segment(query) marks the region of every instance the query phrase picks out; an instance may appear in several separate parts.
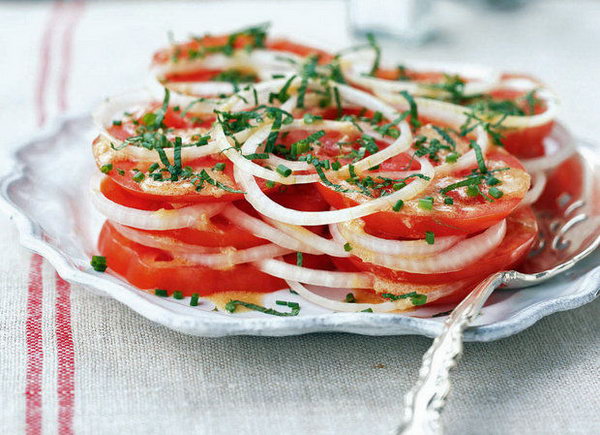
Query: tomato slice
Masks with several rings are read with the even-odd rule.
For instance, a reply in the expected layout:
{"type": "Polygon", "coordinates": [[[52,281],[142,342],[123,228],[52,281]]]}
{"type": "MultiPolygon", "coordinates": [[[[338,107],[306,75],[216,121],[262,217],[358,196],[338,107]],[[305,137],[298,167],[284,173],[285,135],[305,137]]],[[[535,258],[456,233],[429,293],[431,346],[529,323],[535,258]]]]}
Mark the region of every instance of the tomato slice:
{"type": "MultiPolygon", "coordinates": [[[[381,237],[401,237],[415,239],[422,239],[428,230],[438,236],[468,234],[478,232],[495,224],[511,213],[518,205],[529,188],[529,177],[518,160],[501,148],[493,147],[486,157],[486,166],[500,182],[495,189],[502,189],[502,197],[492,198],[489,194],[490,187],[483,183],[479,186],[483,195],[469,196],[467,187],[460,187],[445,194],[441,194],[441,189],[464,180],[477,165],[465,171],[447,176],[437,176],[419,198],[407,201],[399,211],[382,211],[365,217],[366,230],[381,237]],[[434,201],[430,211],[420,206],[420,199],[429,197],[434,201]],[[448,197],[454,202],[450,205],[444,202],[448,197]]],[[[320,193],[329,204],[338,209],[351,207],[386,193],[391,193],[390,188],[373,189],[371,197],[361,194],[350,184],[346,185],[342,179],[341,185],[352,190],[348,193],[323,183],[316,184],[320,193]]],[[[439,165],[447,152],[430,154],[415,143],[412,151],[395,157],[381,165],[381,170],[395,171],[409,169],[414,170],[411,154],[417,154],[428,157],[433,165],[439,165]]],[[[468,141],[455,135],[456,150],[464,154],[468,149],[468,141]]],[[[432,136],[432,127],[428,124],[417,131],[416,137],[432,136]]],[[[377,177],[377,171],[367,174],[372,177],[377,177]]]]}
{"type": "Polygon", "coordinates": [[[356,257],[334,259],[335,264],[344,270],[357,270],[371,272],[381,279],[397,283],[408,282],[406,283],[429,285],[450,283],[464,281],[470,285],[458,290],[450,296],[437,301],[437,303],[460,301],[472,288],[472,284],[480,281],[492,273],[502,270],[509,270],[517,267],[523,262],[536,239],[538,231],[536,218],[530,207],[524,207],[517,210],[507,217],[507,229],[506,236],[498,247],[482,258],[460,270],[446,273],[428,274],[419,274],[393,270],[366,262],[356,257]]]}
{"type": "MultiPolygon", "coordinates": [[[[174,182],[166,181],[150,184],[144,187],[145,180],[138,182],[134,178],[138,171],[147,172],[151,164],[148,162],[142,163],[129,160],[118,161],[113,163],[113,168],[107,175],[116,183],[132,195],[153,201],[160,201],[184,203],[229,202],[243,199],[244,195],[235,181],[233,175],[233,164],[228,161],[218,160],[211,157],[205,157],[186,162],[185,166],[189,166],[197,173],[206,170],[210,177],[232,190],[237,190],[241,192],[231,192],[220,187],[205,183],[202,189],[198,190],[190,183],[184,180],[174,182]],[[216,171],[215,166],[219,163],[226,163],[223,171],[216,171]]],[[[268,190],[263,179],[256,180],[263,190],[268,190]]]]}
{"type": "Polygon", "coordinates": [[[327,51],[303,44],[280,38],[281,39],[271,39],[267,40],[266,46],[268,49],[278,51],[296,54],[302,57],[307,57],[313,55],[317,55],[319,58],[319,63],[324,64],[331,62],[333,60],[334,56],[327,51]]]}
{"type": "MultiPolygon", "coordinates": [[[[186,228],[174,230],[154,231],[140,230],[148,233],[177,239],[184,243],[212,247],[234,247],[238,249],[243,249],[268,243],[268,241],[257,237],[235,225],[220,214],[211,218],[208,227],[203,229],[193,228],[186,228]]],[[[100,190],[107,198],[116,203],[124,206],[144,210],[174,209],[170,202],[146,199],[132,194],[108,177],[101,182],[100,190]]],[[[245,200],[236,201],[235,206],[249,213],[255,211],[245,200]]]]}
{"type": "Polygon", "coordinates": [[[446,80],[447,75],[442,72],[436,71],[419,71],[408,69],[403,67],[399,67],[395,69],[378,69],[375,73],[375,77],[386,80],[401,80],[429,84],[439,83],[446,80]]]}
{"type": "Polygon", "coordinates": [[[152,289],[159,288],[171,291],[180,290],[186,297],[195,292],[205,295],[221,292],[232,291],[249,291],[257,293],[271,292],[287,287],[284,281],[261,272],[250,264],[237,265],[225,270],[219,270],[197,265],[190,265],[183,260],[175,259],[167,252],[157,249],[151,248],[132,242],[117,232],[110,223],[106,221],[99,237],[98,247],[101,254],[106,257],[108,266],[113,271],[119,274],[134,286],[144,289],[152,289]]]}

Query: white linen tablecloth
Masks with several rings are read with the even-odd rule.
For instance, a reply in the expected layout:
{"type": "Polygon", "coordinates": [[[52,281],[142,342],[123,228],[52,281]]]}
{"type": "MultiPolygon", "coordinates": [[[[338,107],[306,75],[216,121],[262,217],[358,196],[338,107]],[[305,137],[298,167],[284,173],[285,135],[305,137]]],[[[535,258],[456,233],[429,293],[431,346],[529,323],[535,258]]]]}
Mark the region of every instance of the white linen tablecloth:
{"type": "MultiPolygon", "coordinates": [[[[430,340],[422,337],[367,337],[339,334],[327,334],[282,338],[241,337],[206,339],[185,336],[155,325],[114,301],[62,281],[47,262],[19,247],[16,230],[6,217],[0,217],[0,433],[180,434],[387,434],[400,419],[402,396],[412,384],[430,340]]],[[[2,2],[0,8],[0,169],[4,170],[2,154],[61,112],[86,112],[106,96],[143,84],[152,51],[165,44],[168,29],[181,39],[192,33],[219,32],[272,20],[275,33],[308,39],[332,49],[348,45],[345,8],[342,1],[288,1],[110,2],[2,2]]],[[[576,310],[551,316],[516,336],[495,343],[467,344],[465,357],[453,374],[453,390],[443,420],[449,434],[600,433],[600,300],[576,310]]],[[[544,78],[563,98],[563,118],[579,136],[594,138],[600,135],[597,111],[599,89],[597,74],[600,69],[600,3],[592,1],[540,1],[517,13],[488,14],[455,2],[438,2],[438,24],[443,41],[416,50],[389,46],[390,55],[479,62],[507,69],[528,71],[544,78]]]]}

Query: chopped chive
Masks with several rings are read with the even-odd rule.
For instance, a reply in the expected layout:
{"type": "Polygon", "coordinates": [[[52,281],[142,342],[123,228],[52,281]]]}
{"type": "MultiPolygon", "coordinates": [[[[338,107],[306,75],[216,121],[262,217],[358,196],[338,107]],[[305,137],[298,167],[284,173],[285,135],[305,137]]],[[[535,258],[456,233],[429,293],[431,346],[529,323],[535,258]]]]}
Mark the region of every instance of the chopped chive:
{"type": "Polygon", "coordinates": [[[271,188],[275,186],[276,183],[275,182],[271,180],[267,180],[265,183],[265,185],[267,188],[271,188]]]}
{"type": "Polygon", "coordinates": [[[135,174],[132,178],[135,182],[139,183],[144,180],[145,176],[143,173],[138,171],[135,174]]]}
{"type": "Polygon", "coordinates": [[[348,303],[356,303],[356,299],[353,293],[348,293],[345,297],[344,301],[348,303]]]}
{"type": "Polygon", "coordinates": [[[398,183],[394,183],[392,187],[393,189],[393,190],[397,191],[407,186],[405,182],[400,182],[398,183]]]}
{"type": "Polygon", "coordinates": [[[500,180],[495,177],[491,176],[486,179],[486,183],[490,186],[492,186],[496,185],[500,183],[500,180]]]}
{"type": "Polygon", "coordinates": [[[277,172],[284,177],[287,177],[291,175],[292,171],[291,169],[286,166],[282,164],[281,164],[277,166],[276,171],[277,172]]]}
{"type": "Polygon", "coordinates": [[[120,126],[122,125],[122,121],[118,120],[113,120],[112,123],[113,126],[120,126]]]}
{"type": "Polygon", "coordinates": [[[125,173],[125,171],[119,168],[117,168],[117,171],[119,175],[123,176],[125,173]]]}
{"type": "Polygon", "coordinates": [[[402,90],[400,93],[403,97],[409,104],[409,108],[408,113],[410,116],[410,123],[413,128],[418,128],[422,124],[418,118],[418,107],[411,94],[406,90],[402,90]]]}
{"type": "Polygon", "coordinates": [[[414,305],[424,305],[427,301],[427,295],[423,294],[418,294],[412,297],[411,296],[411,301],[413,304],[414,305]]]}
{"type": "Polygon", "coordinates": [[[350,243],[348,242],[344,244],[344,249],[346,252],[350,252],[352,249],[352,247],[350,243]]]}
{"type": "Polygon", "coordinates": [[[367,309],[360,311],[362,312],[369,313],[373,313],[373,312],[372,308],[367,308],[367,309]]]}
{"type": "Polygon", "coordinates": [[[157,163],[153,163],[148,169],[149,172],[153,172],[159,168],[161,166],[157,163]]]}
{"type": "Polygon", "coordinates": [[[375,37],[372,33],[368,33],[367,36],[369,46],[374,50],[375,56],[371,69],[369,73],[370,76],[374,76],[379,69],[381,57],[381,49],[377,42],[375,37]]]}
{"type": "Polygon", "coordinates": [[[444,203],[448,205],[453,205],[454,203],[454,202],[453,198],[449,197],[445,197],[444,199],[444,203]]]}
{"type": "Polygon", "coordinates": [[[113,168],[113,165],[111,164],[107,164],[100,167],[100,171],[105,174],[109,173],[113,168]]]}
{"type": "Polygon", "coordinates": [[[397,201],[392,208],[394,210],[392,211],[398,212],[404,205],[404,201],[400,199],[400,200],[397,201]]]}
{"type": "Polygon", "coordinates": [[[435,237],[434,233],[430,231],[426,231],[425,235],[425,239],[428,244],[433,245],[435,241],[435,237]]]}
{"type": "Polygon", "coordinates": [[[107,266],[106,257],[102,256],[92,256],[91,262],[90,263],[92,267],[95,271],[102,272],[104,272],[107,268],[107,266]]]}
{"type": "Polygon", "coordinates": [[[296,265],[300,267],[304,266],[303,265],[303,253],[301,252],[297,252],[296,255],[296,265]]]}
{"type": "Polygon", "coordinates": [[[475,197],[479,195],[480,193],[479,187],[476,185],[469,185],[471,186],[467,186],[467,188],[466,192],[469,197],[475,197]]]}
{"type": "Polygon", "coordinates": [[[184,298],[183,293],[180,291],[174,291],[173,294],[173,298],[179,300],[184,298]]]}
{"type": "Polygon", "coordinates": [[[219,171],[223,171],[225,168],[227,163],[221,162],[216,164],[215,163],[214,170],[219,171]]]}
{"type": "Polygon", "coordinates": [[[420,294],[416,292],[412,292],[404,294],[399,295],[388,293],[383,293],[380,295],[384,298],[389,299],[393,301],[396,301],[409,298],[413,305],[422,305],[426,303],[427,299],[427,295],[423,294],[420,294]]]}
{"type": "Polygon", "coordinates": [[[243,157],[249,160],[262,159],[267,159],[269,158],[269,154],[267,153],[253,153],[251,154],[243,155],[243,157]]]}
{"type": "Polygon", "coordinates": [[[300,306],[297,302],[292,302],[278,301],[277,304],[282,306],[284,302],[290,309],[291,307],[291,312],[282,312],[269,308],[259,305],[239,300],[230,300],[225,306],[225,310],[230,313],[234,313],[238,305],[260,312],[267,314],[286,317],[289,316],[297,316],[300,311],[300,306]]]}
{"type": "Polygon", "coordinates": [[[451,152],[446,156],[445,161],[448,163],[455,163],[458,159],[459,155],[455,152],[451,152]]]}
{"type": "Polygon", "coordinates": [[[191,296],[190,302],[190,306],[198,306],[199,302],[199,294],[197,293],[193,293],[191,296]]]}
{"type": "Polygon", "coordinates": [[[164,289],[155,289],[154,293],[155,293],[156,296],[167,297],[168,295],[168,291],[164,289]]]}
{"type": "Polygon", "coordinates": [[[470,143],[470,147],[474,150],[479,169],[482,174],[484,174],[488,172],[480,145],[475,141],[471,139],[470,143]]]}
{"type": "Polygon", "coordinates": [[[502,197],[503,196],[503,192],[497,188],[495,187],[491,187],[488,192],[490,196],[491,196],[496,199],[498,199],[502,197]]]}
{"type": "Polygon", "coordinates": [[[340,94],[338,89],[339,88],[335,87],[333,89],[335,102],[337,110],[337,117],[338,119],[342,117],[343,113],[343,111],[340,94]]]}
{"type": "Polygon", "coordinates": [[[421,209],[428,210],[432,210],[433,206],[433,198],[431,197],[425,197],[427,198],[423,198],[419,199],[418,205],[421,209]]]}
{"type": "Polygon", "coordinates": [[[332,169],[337,171],[338,170],[341,168],[341,163],[339,161],[335,161],[331,163],[331,167],[332,169]]]}
{"type": "Polygon", "coordinates": [[[303,120],[305,124],[312,124],[317,121],[319,121],[323,119],[323,117],[319,115],[314,115],[309,113],[305,113],[303,117],[303,120]]]}

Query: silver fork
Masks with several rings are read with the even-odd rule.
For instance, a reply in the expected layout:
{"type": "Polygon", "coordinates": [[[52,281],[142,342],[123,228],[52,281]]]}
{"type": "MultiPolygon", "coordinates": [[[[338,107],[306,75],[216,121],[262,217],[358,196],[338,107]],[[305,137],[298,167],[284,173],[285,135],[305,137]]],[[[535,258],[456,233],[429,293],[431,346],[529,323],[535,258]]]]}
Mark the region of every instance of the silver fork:
{"type": "Polygon", "coordinates": [[[539,241],[520,271],[503,271],[492,274],[481,283],[454,309],[445,323],[443,331],[435,340],[424,356],[417,382],[405,397],[404,421],[396,430],[396,434],[415,435],[441,434],[440,416],[450,389],[449,371],[456,365],[463,351],[463,331],[478,315],[484,303],[495,289],[502,285],[511,288],[524,288],[543,282],[570,268],[595,250],[600,244],[600,161],[599,150],[590,146],[580,148],[575,154],[563,162],[555,171],[555,175],[561,171],[569,175],[565,184],[565,178],[550,177],[544,193],[544,206],[537,204],[533,206],[540,226],[539,241]]]}

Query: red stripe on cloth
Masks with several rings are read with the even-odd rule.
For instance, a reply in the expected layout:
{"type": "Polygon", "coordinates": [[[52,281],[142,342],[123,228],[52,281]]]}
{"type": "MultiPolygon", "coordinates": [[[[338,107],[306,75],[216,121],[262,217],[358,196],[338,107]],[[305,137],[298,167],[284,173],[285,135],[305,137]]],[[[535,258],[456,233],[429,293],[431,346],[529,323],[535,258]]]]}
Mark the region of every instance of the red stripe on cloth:
{"type": "Polygon", "coordinates": [[[42,280],[42,264],[43,260],[41,256],[37,254],[32,254],[29,272],[26,330],[27,362],[26,373],[26,388],[25,392],[26,408],[26,433],[29,435],[36,435],[41,434],[42,424],[42,386],[43,353],[42,340],[42,295],[43,291],[42,280]]]}
{"type": "Polygon", "coordinates": [[[62,54],[58,90],[58,102],[60,112],[67,110],[68,106],[68,86],[71,67],[73,33],[83,12],[84,0],[76,0],[68,5],[70,14],[64,27],[61,49],[62,54]]]}
{"type": "MultiPolygon", "coordinates": [[[[29,275],[26,325],[26,341],[27,353],[25,399],[25,418],[26,434],[31,435],[39,435],[42,431],[42,374],[43,370],[42,309],[43,288],[42,273],[43,258],[37,254],[32,254],[29,271],[29,275]]],[[[50,61],[50,57],[52,30],[57,22],[62,5],[62,1],[56,1],[53,5],[50,16],[46,23],[41,42],[40,53],[40,64],[35,91],[35,100],[37,120],[39,126],[43,125],[46,119],[46,93],[50,61]]]]}
{"type": "Polygon", "coordinates": [[[46,23],[44,31],[42,35],[40,53],[40,64],[36,86],[35,95],[35,102],[38,126],[41,126],[45,123],[47,115],[46,106],[46,92],[48,80],[50,63],[50,54],[53,31],[59,17],[63,4],[61,0],[58,0],[54,2],[50,16],[46,23]]]}
{"type": "MultiPolygon", "coordinates": [[[[56,303],[55,308],[56,320],[57,365],[58,435],[71,435],[73,431],[73,420],[75,395],[75,353],[71,322],[71,286],[56,273],[56,303]]],[[[58,87],[58,100],[59,112],[65,111],[68,106],[68,88],[72,56],[72,43],[74,31],[83,11],[84,1],[78,0],[69,4],[69,14],[65,24],[62,36],[60,73],[58,87]]]]}
{"type": "Polygon", "coordinates": [[[56,326],[57,360],[58,365],[57,376],[58,418],[58,433],[61,435],[68,435],[73,433],[73,426],[72,428],[74,406],[75,360],[74,346],[71,323],[71,303],[70,299],[71,291],[71,285],[56,274],[56,326]]]}

